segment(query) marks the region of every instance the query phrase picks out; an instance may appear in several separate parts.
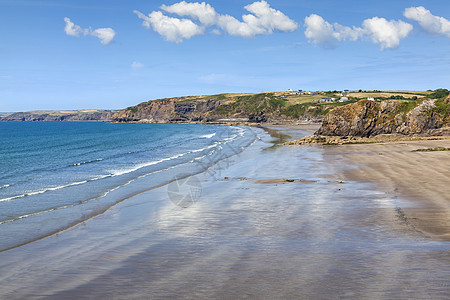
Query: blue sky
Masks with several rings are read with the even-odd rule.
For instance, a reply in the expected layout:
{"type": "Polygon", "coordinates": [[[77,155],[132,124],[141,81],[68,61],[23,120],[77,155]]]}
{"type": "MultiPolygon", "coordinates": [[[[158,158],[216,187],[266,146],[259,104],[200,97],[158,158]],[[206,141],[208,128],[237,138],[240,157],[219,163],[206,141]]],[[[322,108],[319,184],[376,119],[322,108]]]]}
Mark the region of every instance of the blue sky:
{"type": "Polygon", "coordinates": [[[240,92],[282,91],[290,88],[307,90],[374,89],[424,90],[450,87],[450,6],[446,0],[396,1],[303,0],[251,1],[207,1],[202,7],[201,2],[109,0],[0,0],[0,111],[22,111],[40,109],[52,109],[123,108],[144,101],[165,97],[240,92]]]}

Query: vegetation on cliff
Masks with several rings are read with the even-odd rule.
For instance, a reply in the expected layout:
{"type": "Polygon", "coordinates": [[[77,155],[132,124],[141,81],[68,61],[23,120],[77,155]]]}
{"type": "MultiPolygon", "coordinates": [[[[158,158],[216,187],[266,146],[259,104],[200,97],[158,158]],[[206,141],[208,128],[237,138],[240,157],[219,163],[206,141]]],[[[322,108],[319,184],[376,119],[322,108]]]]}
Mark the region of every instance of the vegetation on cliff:
{"type": "MultiPolygon", "coordinates": [[[[117,122],[217,122],[235,120],[254,122],[264,122],[269,121],[273,122],[292,121],[320,121],[325,114],[335,107],[347,104],[345,103],[319,103],[313,102],[309,96],[298,99],[298,97],[280,97],[284,93],[260,93],[258,94],[224,94],[208,96],[194,97],[180,97],[147,101],[120,111],[115,114],[112,119],[117,122]]],[[[315,99],[320,99],[320,96],[316,96],[315,99]]]]}

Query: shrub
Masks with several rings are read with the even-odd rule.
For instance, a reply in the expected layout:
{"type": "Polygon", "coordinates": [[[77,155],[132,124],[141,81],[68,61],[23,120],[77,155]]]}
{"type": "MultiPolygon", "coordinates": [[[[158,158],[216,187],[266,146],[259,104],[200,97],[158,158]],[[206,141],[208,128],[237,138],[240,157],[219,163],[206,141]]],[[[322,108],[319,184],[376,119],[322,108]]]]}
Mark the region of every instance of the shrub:
{"type": "Polygon", "coordinates": [[[446,97],[450,94],[450,91],[446,89],[444,89],[440,88],[442,89],[437,89],[430,94],[429,97],[432,98],[440,99],[446,97]]]}

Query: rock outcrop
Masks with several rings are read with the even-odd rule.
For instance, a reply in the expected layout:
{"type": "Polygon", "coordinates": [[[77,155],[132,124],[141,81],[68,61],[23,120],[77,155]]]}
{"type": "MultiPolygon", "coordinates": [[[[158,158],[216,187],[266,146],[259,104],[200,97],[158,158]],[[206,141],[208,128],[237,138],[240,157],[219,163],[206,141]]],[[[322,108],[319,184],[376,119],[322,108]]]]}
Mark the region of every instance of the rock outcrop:
{"type": "MultiPolygon", "coordinates": [[[[442,127],[450,125],[446,111],[442,111],[442,105],[449,105],[443,100],[423,100],[422,102],[414,101],[400,102],[402,101],[385,101],[379,102],[364,100],[333,109],[324,117],[321,128],[316,133],[316,135],[329,136],[351,136],[368,137],[383,134],[401,134],[405,135],[420,134],[426,134],[442,127]]],[[[448,108],[444,106],[444,110],[448,108]]]]}
{"type": "Polygon", "coordinates": [[[283,144],[286,145],[316,145],[314,144],[323,145],[336,145],[359,144],[385,143],[388,142],[411,141],[425,140],[430,139],[438,139],[435,137],[424,136],[398,135],[379,135],[371,137],[347,136],[323,136],[314,135],[310,136],[307,136],[299,140],[290,141],[283,144]]]}

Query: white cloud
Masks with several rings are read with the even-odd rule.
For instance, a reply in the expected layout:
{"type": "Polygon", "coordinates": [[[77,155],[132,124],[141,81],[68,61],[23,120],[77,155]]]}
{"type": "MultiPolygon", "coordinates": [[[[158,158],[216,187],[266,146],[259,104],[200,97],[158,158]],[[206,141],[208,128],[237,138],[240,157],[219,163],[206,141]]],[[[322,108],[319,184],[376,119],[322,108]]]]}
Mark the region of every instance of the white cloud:
{"type": "Polygon", "coordinates": [[[131,64],[131,68],[133,69],[137,69],[145,67],[143,66],[145,65],[139,62],[135,61],[131,64]]]}
{"type": "Polygon", "coordinates": [[[90,35],[94,36],[100,39],[100,41],[103,45],[107,45],[111,43],[113,40],[116,34],[114,30],[110,28],[100,28],[99,29],[95,29],[95,30],[90,32],[90,35]]]}
{"type": "Polygon", "coordinates": [[[347,41],[345,40],[355,41],[360,38],[361,38],[363,34],[363,29],[355,27],[351,28],[337,23],[331,24],[326,21],[319,15],[313,14],[305,18],[305,35],[308,39],[314,43],[318,44],[322,44],[334,46],[335,44],[335,40],[340,41],[347,41]]]}
{"type": "Polygon", "coordinates": [[[79,34],[85,34],[85,30],[83,30],[80,26],[76,25],[72,22],[71,22],[70,18],[65,17],[64,20],[66,24],[64,30],[66,34],[71,36],[78,37],[81,35],[79,34]]]}
{"type": "Polygon", "coordinates": [[[344,41],[348,40],[351,41],[355,41],[362,37],[364,34],[364,30],[355,26],[351,27],[340,25],[342,24],[335,23],[334,26],[335,29],[334,36],[338,41],[344,41]]]}
{"type": "Polygon", "coordinates": [[[89,28],[90,29],[84,29],[79,26],[74,24],[70,19],[70,18],[65,17],[64,20],[66,24],[64,30],[66,34],[71,36],[78,37],[81,35],[87,36],[88,35],[96,37],[100,39],[100,41],[103,45],[107,45],[111,43],[116,35],[115,31],[111,28],[101,28],[93,30],[89,28]]]}
{"type": "Polygon", "coordinates": [[[295,31],[299,26],[292,20],[281,12],[272,8],[266,1],[262,0],[243,7],[252,14],[242,15],[243,22],[229,15],[218,14],[212,6],[204,2],[200,3],[197,2],[191,3],[184,1],[168,6],[162,4],[161,9],[169,13],[175,14],[181,17],[188,17],[192,19],[182,19],[165,16],[162,12],[155,11],[147,16],[135,10],[135,12],[143,21],[143,26],[150,28],[162,35],[169,41],[180,43],[184,39],[188,39],[196,35],[204,34],[206,27],[216,27],[211,31],[215,34],[221,33],[218,28],[231,35],[246,37],[253,37],[258,34],[270,34],[276,31],[295,31]],[[196,25],[192,20],[200,22],[196,25]]]}
{"type": "Polygon", "coordinates": [[[319,44],[328,44],[330,45],[334,43],[334,34],[335,30],[331,24],[325,21],[322,17],[315,14],[311,14],[311,15],[305,18],[305,25],[306,29],[304,33],[307,38],[314,43],[319,44]]]}
{"type": "Polygon", "coordinates": [[[271,33],[276,30],[283,31],[295,31],[298,27],[297,23],[292,20],[281,12],[270,7],[270,5],[265,1],[258,1],[244,7],[247,10],[254,15],[244,15],[243,20],[247,23],[256,27],[263,28],[265,29],[266,33],[271,33]]]}
{"type": "Polygon", "coordinates": [[[393,20],[389,21],[383,18],[373,17],[375,18],[368,19],[363,22],[363,26],[365,34],[375,43],[380,44],[382,49],[389,48],[393,49],[399,46],[401,40],[407,37],[414,27],[410,24],[406,23],[402,21],[397,21],[393,20]]]}
{"type": "Polygon", "coordinates": [[[143,20],[143,25],[147,28],[151,28],[158,33],[166,38],[166,40],[177,43],[183,42],[183,39],[189,39],[194,36],[199,35],[204,33],[204,28],[196,24],[188,19],[182,19],[174,18],[163,15],[163,13],[158,11],[154,11],[147,16],[140,12],[136,10],[133,12],[136,13],[139,18],[143,20]]]}
{"type": "Polygon", "coordinates": [[[444,35],[450,38],[450,21],[442,17],[437,16],[433,15],[430,11],[421,6],[419,7],[414,7],[406,8],[404,12],[404,16],[409,19],[417,21],[421,27],[431,34],[435,34],[444,35]]]}
{"type": "Polygon", "coordinates": [[[380,45],[382,49],[390,48],[393,49],[399,46],[401,39],[406,38],[412,30],[413,26],[402,21],[397,21],[393,20],[389,21],[383,18],[374,17],[374,18],[364,20],[362,27],[348,27],[337,23],[331,24],[326,21],[320,16],[313,14],[305,18],[305,35],[312,43],[323,45],[334,46],[336,41],[354,41],[367,38],[380,45]]]}
{"type": "Polygon", "coordinates": [[[197,20],[204,25],[209,26],[216,24],[218,15],[214,8],[210,5],[204,2],[200,3],[197,2],[193,3],[189,3],[185,1],[181,1],[183,2],[176,3],[170,6],[162,5],[161,9],[169,13],[176,14],[182,17],[186,16],[197,20]]]}
{"type": "Polygon", "coordinates": [[[253,26],[246,22],[242,22],[233,17],[229,15],[220,15],[218,19],[217,26],[218,26],[230,35],[243,37],[248,38],[254,37],[256,35],[265,33],[264,28],[256,27],[258,26],[253,26]]]}

